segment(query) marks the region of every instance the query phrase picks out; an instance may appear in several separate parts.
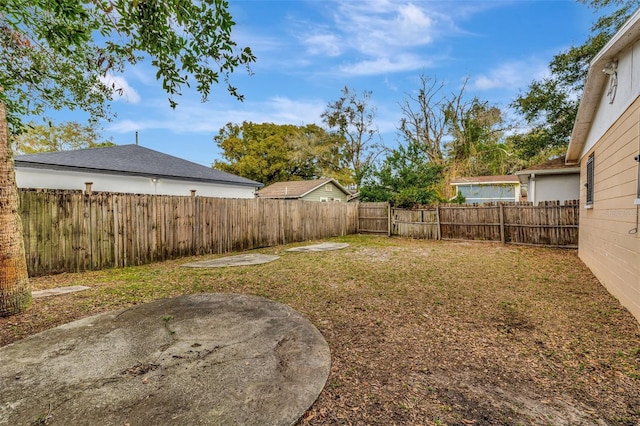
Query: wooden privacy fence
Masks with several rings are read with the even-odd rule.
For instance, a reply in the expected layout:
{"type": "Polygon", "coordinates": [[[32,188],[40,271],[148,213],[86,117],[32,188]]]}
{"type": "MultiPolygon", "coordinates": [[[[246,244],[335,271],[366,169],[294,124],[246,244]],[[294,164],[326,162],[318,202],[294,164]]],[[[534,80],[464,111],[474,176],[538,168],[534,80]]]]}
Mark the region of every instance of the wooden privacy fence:
{"type": "Polygon", "coordinates": [[[563,206],[558,202],[547,202],[534,206],[526,203],[508,204],[495,204],[474,206],[464,205],[450,205],[418,210],[392,209],[392,235],[396,235],[415,238],[453,240],[480,240],[525,245],[576,248],[578,243],[579,205],[578,200],[566,201],[563,206]]]}
{"type": "Polygon", "coordinates": [[[355,233],[357,229],[358,206],[350,203],[326,203],[283,200],[253,199],[233,199],[102,193],[84,194],[78,191],[25,190],[20,190],[20,212],[22,219],[27,263],[30,276],[67,271],[97,270],[107,267],[137,265],[190,255],[210,253],[223,253],[355,233]]]}

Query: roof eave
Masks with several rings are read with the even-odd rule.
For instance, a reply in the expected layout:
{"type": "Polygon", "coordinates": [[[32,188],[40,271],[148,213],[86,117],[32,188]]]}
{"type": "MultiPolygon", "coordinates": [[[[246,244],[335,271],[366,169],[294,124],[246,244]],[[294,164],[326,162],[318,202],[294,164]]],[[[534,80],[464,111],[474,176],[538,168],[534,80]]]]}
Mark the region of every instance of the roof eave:
{"type": "Polygon", "coordinates": [[[301,196],[295,195],[265,195],[257,194],[258,198],[271,199],[296,199],[301,198],[301,196]]]}
{"type": "Polygon", "coordinates": [[[537,170],[533,169],[529,170],[523,170],[514,173],[518,176],[523,176],[521,175],[527,176],[532,174],[541,175],[567,174],[572,174],[581,172],[579,167],[566,167],[568,168],[554,169],[541,169],[537,170]]]}
{"type": "Polygon", "coordinates": [[[640,8],[632,16],[593,59],[590,66],[585,83],[583,95],[580,102],[569,145],[565,159],[565,164],[572,165],[579,163],[598,106],[603,95],[607,77],[602,71],[607,63],[613,61],[620,52],[632,42],[640,38],[640,8]]]}
{"type": "Polygon", "coordinates": [[[470,182],[451,182],[450,185],[476,185],[483,184],[487,185],[496,184],[519,184],[519,181],[489,181],[483,182],[477,181],[474,181],[470,182]]]}

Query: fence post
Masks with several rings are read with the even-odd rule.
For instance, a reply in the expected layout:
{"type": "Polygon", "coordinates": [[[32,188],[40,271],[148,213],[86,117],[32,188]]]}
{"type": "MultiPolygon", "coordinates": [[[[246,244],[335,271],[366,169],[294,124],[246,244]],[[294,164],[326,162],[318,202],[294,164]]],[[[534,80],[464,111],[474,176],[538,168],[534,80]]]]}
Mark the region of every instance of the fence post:
{"type": "Polygon", "coordinates": [[[437,226],[436,233],[436,240],[441,240],[441,233],[440,214],[440,209],[438,204],[436,207],[436,228],[437,226]]]}
{"type": "Polygon", "coordinates": [[[200,245],[198,240],[200,227],[200,215],[198,209],[198,200],[196,197],[196,190],[192,189],[190,191],[192,210],[192,218],[191,247],[190,254],[193,255],[200,254],[200,245]]]}
{"type": "Polygon", "coordinates": [[[388,219],[388,237],[392,236],[391,235],[391,229],[392,223],[391,225],[392,218],[391,211],[391,207],[389,203],[387,203],[388,219]]]}
{"type": "Polygon", "coordinates": [[[505,245],[505,240],[504,211],[504,206],[501,202],[499,205],[500,209],[499,211],[500,223],[500,233],[501,243],[505,245]]]}

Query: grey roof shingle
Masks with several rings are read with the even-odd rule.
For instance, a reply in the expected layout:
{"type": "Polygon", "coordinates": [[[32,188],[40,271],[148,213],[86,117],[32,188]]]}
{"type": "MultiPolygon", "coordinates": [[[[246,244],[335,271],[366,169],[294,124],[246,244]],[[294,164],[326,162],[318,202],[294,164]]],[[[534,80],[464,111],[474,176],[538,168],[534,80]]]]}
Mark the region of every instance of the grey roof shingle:
{"type": "Polygon", "coordinates": [[[517,172],[517,174],[522,174],[542,171],[543,170],[557,170],[561,171],[566,170],[577,172],[579,172],[580,167],[576,165],[566,165],[564,156],[557,158],[547,161],[543,163],[532,166],[517,172]]]}
{"type": "Polygon", "coordinates": [[[245,186],[262,187],[261,183],[225,172],[201,165],[176,157],[136,145],[130,144],[106,147],[67,151],[21,155],[15,157],[15,163],[17,167],[25,167],[63,169],[79,171],[92,171],[101,173],[183,179],[195,181],[236,184],[245,186]]]}

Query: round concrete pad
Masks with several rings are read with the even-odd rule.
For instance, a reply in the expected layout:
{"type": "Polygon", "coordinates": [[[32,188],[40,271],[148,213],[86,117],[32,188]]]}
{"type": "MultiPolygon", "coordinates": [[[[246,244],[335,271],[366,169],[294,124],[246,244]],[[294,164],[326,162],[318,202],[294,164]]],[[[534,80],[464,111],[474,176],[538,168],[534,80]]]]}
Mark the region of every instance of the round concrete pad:
{"type": "Polygon", "coordinates": [[[345,248],[350,245],[347,243],[319,243],[321,244],[310,245],[291,248],[285,251],[300,252],[313,252],[326,251],[337,250],[345,248]]]}
{"type": "Polygon", "coordinates": [[[280,257],[276,255],[254,254],[243,254],[241,255],[229,256],[221,258],[190,263],[181,265],[185,267],[200,268],[210,268],[234,266],[245,266],[254,265],[272,262],[280,257]]]}
{"type": "Polygon", "coordinates": [[[46,331],[0,349],[0,390],[0,424],[13,425],[45,424],[58,425],[292,425],[312,405],[323,388],[330,370],[330,352],[326,342],[320,333],[309,321],[287,306],[255,296],[220,294],[200,294],[161,300],[119,311],[90,317],[46,331]]]}

